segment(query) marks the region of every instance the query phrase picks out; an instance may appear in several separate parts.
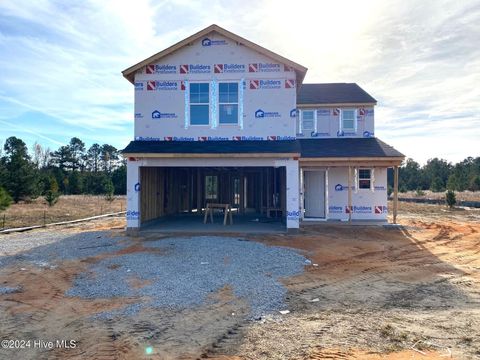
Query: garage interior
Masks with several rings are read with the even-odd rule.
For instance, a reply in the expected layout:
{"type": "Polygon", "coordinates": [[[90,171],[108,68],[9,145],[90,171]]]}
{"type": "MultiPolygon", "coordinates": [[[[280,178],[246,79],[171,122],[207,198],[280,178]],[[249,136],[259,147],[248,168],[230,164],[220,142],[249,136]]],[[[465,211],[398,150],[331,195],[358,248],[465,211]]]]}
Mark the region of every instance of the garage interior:
{"type": "MultiPolygon", "coordinates": [[[[286,167],[140,167],[140,219],[142,227],[154,224],[165,225],[166,221],[183,220],[182,225],[186,225],[185,221],[192,222],[204,225],[202,216],[208,203],[231,205],[234,224],[244,223],[271,223],[284,224],[286,213],[286,167]]],[[[223,212],[219,209],[214,217],[216,223],[222,225],[219,216],[223,217],[223,212]]]]}

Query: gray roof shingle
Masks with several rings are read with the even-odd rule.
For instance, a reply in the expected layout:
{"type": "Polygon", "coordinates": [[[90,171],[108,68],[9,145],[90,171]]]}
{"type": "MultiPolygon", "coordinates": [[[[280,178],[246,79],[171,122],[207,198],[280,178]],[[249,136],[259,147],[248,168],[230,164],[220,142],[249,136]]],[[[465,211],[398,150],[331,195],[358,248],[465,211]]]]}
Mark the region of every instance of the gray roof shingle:
{"type": "Polygon", "coordinates": [[[298,140],[301,147],[301,156],[304,157],[387,157],[403,157],[405,156],[391,146],[376,138],[328,138],[326,139],[302,139],[298,140]]]}
{"type": "Polygon", "coordinates": [[[221,153],[225,154],[246,153],[251,153],[253,158],[255,154],[262,153],[300,153],[302,157],[405,157],[400,152],[380,140],[376,138],[330,138],[326,139],[307,139],[272,141],[257,140],[253,141],[132,141],[123,151],[124,154],[164,153],[199,154],[212,154],[221,153]]]}
{"type": "Polygon", "coordinates": [[[152,141],[137,141],[130,142],[128,146],[122,152],[126,154],[131,153],[171,153],[194,154],[212,154],[221,153],[225,154],[246,153],[300,153],[300,144],[295,140],[271,141],[257,140],[235,141],[152,141]]]}
{"type": "Polygon", "coordinates": [[[303,84],[300,89],[297,99],[297,105],[316,104],[330,104],[353,103],[367,103],[376,104],[377,101],[358,85],[355,83],[324,83],[322,84],[319,83],[315,84],[303,84]]]}

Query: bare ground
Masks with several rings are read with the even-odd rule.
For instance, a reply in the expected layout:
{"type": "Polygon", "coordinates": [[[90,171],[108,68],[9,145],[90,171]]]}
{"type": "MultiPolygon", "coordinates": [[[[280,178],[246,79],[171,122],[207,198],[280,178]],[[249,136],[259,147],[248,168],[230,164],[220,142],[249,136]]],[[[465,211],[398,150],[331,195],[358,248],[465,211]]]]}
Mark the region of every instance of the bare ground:
{"type": "MultiPolygon", "coordinates": [[[[235,298],[228,286],[211,295],[213,301],[198,307],[179,311],[144,310],[137,317],[114,320],[91,319],[97,312],[123,307],[134,300],[125,298],[88,300],[64,296],[76,274],[85,271],[87,266],[106,256],[118,256],[120,252],[76,260],[63,261],[53,268],[22,268],[14,265],[0,270],[0,286],[20,286],[20,292],[0,296],[0,329],[2,338],[77,339],[79,343],[75,349],[0,351],[0,358],[155,359],[194,359],[199,358],[230,359],[440,359],[452,357],[459,359],[480,359],[480,210],[448,210],[436,205],[401,204],[400,221],[404,228],[350,227],[334,225],[310,226],[297,235],[255,236],[250,239],[268,244],[298,248],[313,262],[302,275],[283,280],[288,292],[285,305],[291,312],[286,315],[273,315],[257,321],[244,321],[249,308],[242,300],[235,298]],[[153,355],[146,355],[145,351],[151,345],[153,355]]],[[[104,219],[96,222],[57,229],[67,234],[81,231],[104,230],[115,236],[122,233],[123,219],[104,219]]],[[[122,253],[151,251],[141,246],[146,239],[139,238],[122,253]]],[[[144,286],[141,280],[133,278],[129,282],[135,286],[144,286]]]]}
{"type": "Polygon", "coordinates": [[[114,201],[107,201],[104,196],[84,195],[69,195],[65,196],[60,196],[58,202],[50,208],[42,197],[26,202],[22,201],[12,205],[5,211],[0,214],[0,229],[39,225],[44,225],[44,223],[49,223],[73,220],[109,213],[125,211],[125,196],[115,196],[114,201]]]}

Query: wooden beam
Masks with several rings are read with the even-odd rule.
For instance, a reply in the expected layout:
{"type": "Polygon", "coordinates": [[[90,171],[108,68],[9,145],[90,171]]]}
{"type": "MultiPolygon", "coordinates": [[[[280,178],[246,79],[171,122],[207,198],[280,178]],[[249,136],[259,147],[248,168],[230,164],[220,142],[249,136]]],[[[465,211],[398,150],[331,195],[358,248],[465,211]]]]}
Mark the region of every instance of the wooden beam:
{"type": "Polygon", "coordinates": [[[240,213],[243,214],[244,214],[245,210],[245,186],[244,173],[243,168],[240,168],[239,174],[240,180],[240,213]]]}
{"type": "Polygon", "coordinates": [[[351,166],[349,166],[348,169],[348,206],[349,212],[348,221],[351,222],[352,218],[353,207],[352,206],[352,198],[351,173],[351,166]]]}
{"type": "Polygon", "coordinates": [[[396,224],[397,222],[398,201],[398,178],[399,170],[398,166],[395,166],[394,169],[394,190],[393,209],[393,223],[396,224]]]}
{"type": "Polygon", "coordinates": [[[201,175],[201,169],[199,168],[197,168],[197,210],[198,214],[200,214],[202,210],[202,189],[201,185],[202,181],[201,175]]]}

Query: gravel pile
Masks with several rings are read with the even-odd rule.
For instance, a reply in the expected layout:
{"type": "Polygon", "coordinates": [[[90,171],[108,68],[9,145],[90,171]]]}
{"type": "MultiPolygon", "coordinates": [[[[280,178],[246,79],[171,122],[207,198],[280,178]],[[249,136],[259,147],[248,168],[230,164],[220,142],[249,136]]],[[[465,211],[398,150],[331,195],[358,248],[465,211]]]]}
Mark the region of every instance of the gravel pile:
{"type": "Polygon", "coordinates": [[[22,291],[21,287],[0,287],[0,295],[10,294],[17,293],[22,291]]]}
{"type": "Polygon", "coordinates": [[[90,271],[77,277],[72,288],[67,292],[67,296],[77,296],[85,298],[140,297],[149,297],[151,302],[134,304],[116,312],[102,314],[102,316],[127,315],[133,314],[143,306],[175,308],[185,308],[204,303],[209,295],[227,285],[231,286],[235,296],[245,299],[251,306],[251,317],[258,317],[282,309],[286,290],[279,279],[301,273],[307,260],[294,250],[277,247],[268,247],[259,243],[235,238],[203,236],[197,237],[164,239],[145,242],[143,246],[161,249],[162,253],[133,253],[105,259],[91,266],[90,271]],[[133,288],[127,283],[129,276],[152,282],[141,288],[133,288]]]}
{"type": "Polygon", "coordinates": [[[86,232],[75,234],[56,233],[52,231],[41,231],[9,235],[0,237],[0,254],[5,255],[0,257],[0,267],[3,267],[21,262],[27,262],[37,267],[51,267],[50,263],[63,260],[68,260],[79,259],[117,251],[129,245],[130,239],[122,237],[111,237],[109,232],[86,232]]]}

